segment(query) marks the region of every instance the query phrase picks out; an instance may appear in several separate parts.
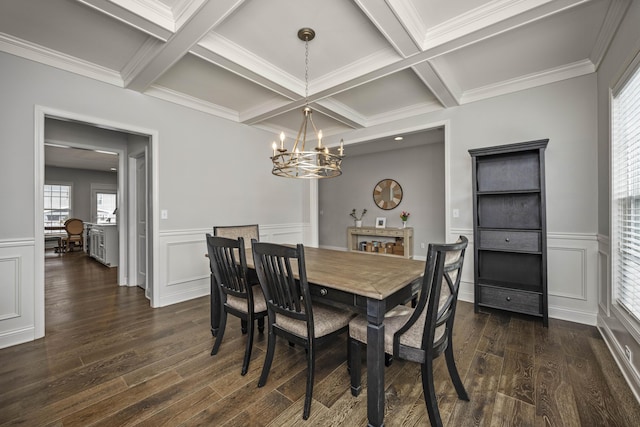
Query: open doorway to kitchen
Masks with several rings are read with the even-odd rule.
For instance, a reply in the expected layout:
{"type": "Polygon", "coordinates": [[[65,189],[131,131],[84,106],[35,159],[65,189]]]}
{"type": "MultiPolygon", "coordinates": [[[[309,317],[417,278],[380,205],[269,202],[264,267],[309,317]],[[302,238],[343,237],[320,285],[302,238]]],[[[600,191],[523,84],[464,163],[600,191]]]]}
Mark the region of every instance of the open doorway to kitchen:
{"type": "Polygon", "coordinates": [[[35,217],[36,257],[36,336],[44,336],[44,285],[45,281],[44,266],[45,247],[44,240],[44,184],[46,176],[46,144],[68,145],[69,149],[111,152],[116,153],[117,163],[115,185],[94,182],[93,189],[89,181],[86,193],[88,207],[83,215],[88,218],[87,224],[114,227],[117,231],[117,283],[121,286],[139,286],[135,271],[144,263],[146,295],[153,307],[159,304],[154,300],[153,285],[154,269],[157,250],[153,244],[157,239],[157,230],[154,226],[154,206],[157,199],[156,188],[157,170],[154,166],[156,132],[130,125],[110,122],[102,119],[66,112],[36,107],[36,213],[35,217]],[[136,183],[136,177],[131,177],[130,156],[139,156],[142,152],[146,171],[143,200],[145,200],[144,213],[145,232],[144,247],[140,247],[139,230],[132,232],[129,225],[137,215],[138,205],[130,202],[131,183],[136,183]]]}

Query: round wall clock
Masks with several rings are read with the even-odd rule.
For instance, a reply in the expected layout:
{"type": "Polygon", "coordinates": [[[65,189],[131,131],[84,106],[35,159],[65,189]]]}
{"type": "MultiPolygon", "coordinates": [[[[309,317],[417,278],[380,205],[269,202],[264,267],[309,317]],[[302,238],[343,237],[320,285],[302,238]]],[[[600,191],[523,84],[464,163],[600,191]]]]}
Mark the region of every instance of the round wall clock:
{"type": "Polygon", "coordinates": [[[403,191],[399,183],[392,179],[384,179],[377,183],[373,191],[373,198],[376,205],[383,210],[391,210],[398,206],[402,200],[403,195],[403,191]]]}

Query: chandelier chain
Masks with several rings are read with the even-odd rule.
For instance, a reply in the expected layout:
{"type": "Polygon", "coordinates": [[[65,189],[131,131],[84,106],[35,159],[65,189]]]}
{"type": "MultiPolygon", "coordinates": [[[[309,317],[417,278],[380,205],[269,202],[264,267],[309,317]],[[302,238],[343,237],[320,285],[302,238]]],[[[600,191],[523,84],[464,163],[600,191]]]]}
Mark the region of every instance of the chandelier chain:
{"type": "Polygon", "coordinates": [[[305,105],[309,106],[308,105],[308,97],[309,77],[308,75],[309,71],[309,42],[308,37],[305,41],[305,105]]]}

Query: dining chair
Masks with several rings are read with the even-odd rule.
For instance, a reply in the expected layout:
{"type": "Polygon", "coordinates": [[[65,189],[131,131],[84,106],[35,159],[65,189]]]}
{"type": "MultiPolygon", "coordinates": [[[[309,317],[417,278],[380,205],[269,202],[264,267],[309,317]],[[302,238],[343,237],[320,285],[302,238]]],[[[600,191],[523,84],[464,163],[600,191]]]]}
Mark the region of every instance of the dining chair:
{"type": "Polygon", "coordinates": [[[220,322],[214,345],[211,352],[212,356],[217,354],[224,336],[227,314],[231,314],[245,321],[247,325],[247,341],[241,374],[245,375],[248,370],[252,350],[255,319],[263,319],[267,314],[267,307],[262,291],[254,292],[254,288],[247,278],[248,267],[247,269],[244,238],[240,237],[236,240],[222,237],[218,237],[207,234],[207,245],[211,271],[215,278],[216,287],[219,294],[219,304],[220,322]]]}
{"type": "MultiPolygon", "coordinates": [[[[254,239],[259,240],[259,224],[243,224],[239,225],[217,226],[213,227],[213,236],[224,237],[234,239],[241,237],[244,239],[246,249],[251,248],[251,240],[254,239]]],[[[248,280],[256,286],[254,292],[261,292],[258,280],[254,270],[249,270],[248,275],[248,280]]],[[[247,334],[247,324],[243,319],[241,322],[241,330],[243,334],[247,334]]],[[[259,329],[261,333],[264,329],[264,318],[259,318],[259,329]]],[[[212,328],[212,333],[215,337],[215,334],[212,328]]]]}
{"type": "MultiPolygon", "coordinates": [[[[438,407],[433,378],[433,360],[444,352],[449,373],[459,399],[468,401],[469,399],[456,367],[454,358],[452,334],[465,251],[468,244],[467,237],[461,236],[455,244],[429,244],[425,269],[419,298],[415,309],[401,305],[394,308],[384,318],[385,337],[384,346],[386,352],[398,359],[402,359],[421,364],[421,373],[424,398],[430,421],[432,426],[443,426],[438,407]]],[[[361,376],[361,343],[367,344],[367,316],[359,315],[349,323],[349,362],[351,377],[351,391],[354,396],[359,395],[361,376]]]]}
{"type": "Polygon", "coordinates": [[[73,251],[73,246],[80,245],[81,251],[84,246],[84,224],[82,220],[75,218],[70,218],[65,221],[64,225],[67,235],[62,237],[62,252],[73,251]]]}
{"type": "Polygon", "coordinates": [[[261,375],[257,387],[265,386],[274,355],[276,336],[284,338],[290,342],[305,347],[307,358],[307,380],[303,416],[305,420],[309,418],[313,390],[316,349],[337,335],[347,331],[349,322],[354,314],[321,304],[312,303],[306,272],[304,247],[301,243],[294,247],[268,243],[260,243],[253,239],[252,244],[254,263],[261,286],[267,302],[268,316],[268,339],[267,352],[261,375]]]}
{"type": "Polygon", "coordinates": [[[248,224],[246,225],[215,226],[213,228],[213,235],[215,236],[236,239],[239,237],[243,237],[245,244],[246,249],[251,248],[251,240],[254,239],[259,240],[259,224],[248,224]]]}

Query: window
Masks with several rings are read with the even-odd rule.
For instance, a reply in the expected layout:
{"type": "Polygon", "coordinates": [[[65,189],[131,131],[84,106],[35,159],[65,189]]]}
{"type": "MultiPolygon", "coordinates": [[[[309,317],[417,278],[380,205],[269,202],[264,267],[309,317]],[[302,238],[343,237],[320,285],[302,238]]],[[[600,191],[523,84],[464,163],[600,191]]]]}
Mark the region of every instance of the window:
{"type": "Polygon", "coordinates": [[[117,219],[116,213],[117,207],[117,197],[116,193],[104,192],[96,192],[96,206],[97,210],[96,215],[98,224],[112,223],[116,223],[117,219]]]}
{"type": "MultiPolygon", "coordinates": [[[[64,222],[71,216],[71,185],[52,185],[46,184],[44,187],[44,223],[45,227],[58,226],[64,226],[64,222]]],[[[56,230],[45,230],[45,233],[60,233],[56,230]]]]}
{"type": "Polygon", "coordinates": [[[612,203],[612,235],[613,277],[615,301],[627,311],[631,316],[640,322],[640,78],[639,57],[635,61],[630,73],[613,95],[612,106],[612,203]]]}

